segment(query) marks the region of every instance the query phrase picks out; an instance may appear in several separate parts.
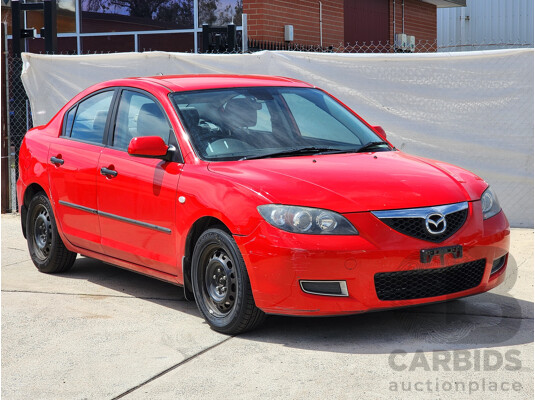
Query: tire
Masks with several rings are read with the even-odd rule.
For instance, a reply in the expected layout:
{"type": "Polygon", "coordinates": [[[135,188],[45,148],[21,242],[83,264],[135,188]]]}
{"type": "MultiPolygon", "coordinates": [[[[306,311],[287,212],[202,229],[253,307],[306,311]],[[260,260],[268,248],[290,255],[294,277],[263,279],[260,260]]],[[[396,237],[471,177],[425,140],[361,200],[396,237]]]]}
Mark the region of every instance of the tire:
{"type": "Polygon", "coordinates": [[[39,271],[45,273],[57,273],[64,272],[70,269],[74,263],[77,254],[68,250],[60,238],[57,228],[56,222],[50,202],[44,193],[40,192],[35,195],[30,202],[28,209],[26,224],[26,236],[31,259],[39,271]]]}
{"type": "Polygon", "coordinates": [[[231,236],[223,230],[215,228],[205,231],[199,238],[195,246],[192,259],[192,283],[195,300],[200,311],[212,329],[222,333],[233,335],[245,332],[254,329],[264,321],[265,315],[255,304],[245,264],[238,247],[231,236]]]}

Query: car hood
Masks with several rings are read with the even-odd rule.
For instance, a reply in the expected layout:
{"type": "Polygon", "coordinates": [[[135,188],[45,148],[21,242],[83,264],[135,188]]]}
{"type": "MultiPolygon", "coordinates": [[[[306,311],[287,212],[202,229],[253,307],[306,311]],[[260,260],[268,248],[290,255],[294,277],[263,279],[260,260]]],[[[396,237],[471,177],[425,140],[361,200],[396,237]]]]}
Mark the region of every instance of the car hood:
{"type": "Polygon", "coordinates": [[[227,162],[210,163],[208,169],[214,173],[224,175],[233,181],[248,188],[274,203],[324,208],[343,213],[404,208],[413,208],[454,203],[479,199],[487,185],[482,179],[467,171],[449,164],[408,155],[398,151],[389,152],[340,154],[263,159],[227,162]]]}

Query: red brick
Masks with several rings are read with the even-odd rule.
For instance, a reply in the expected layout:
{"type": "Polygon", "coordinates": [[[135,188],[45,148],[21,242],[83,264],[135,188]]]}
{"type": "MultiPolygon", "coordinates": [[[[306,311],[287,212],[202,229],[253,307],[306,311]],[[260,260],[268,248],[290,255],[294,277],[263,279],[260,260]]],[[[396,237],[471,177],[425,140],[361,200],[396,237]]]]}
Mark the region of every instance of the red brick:
{"type": "MultiPolygon", "coordinates": [[[[297,0],[292,2],[280,0],[243,0],[243,12],[248,14],[248,29],[249,37],[253,39],[279,42],[284,40],[284,25],[294,25],[294,44],[313,45],[318,45],[320,41],[319,12],[319,4],[317,0],[297,0]]],[[[436,21],[436,6],[417,0],[405,0],[405,34],[414,35],[417,42],[421,40],[434,42],[437,36],[436,21]]],[[[344,1],[356,1],[354,0],[322,0],[323,22],[323,46],[336,45],[344,42],[344,1]]],[[[393,27],[393,0],[388,0],[390,14],[388,23],[391,41],[393,42],[395,33],[402,33],[402,0],[396,0],[396,32],[393,27]]]]}

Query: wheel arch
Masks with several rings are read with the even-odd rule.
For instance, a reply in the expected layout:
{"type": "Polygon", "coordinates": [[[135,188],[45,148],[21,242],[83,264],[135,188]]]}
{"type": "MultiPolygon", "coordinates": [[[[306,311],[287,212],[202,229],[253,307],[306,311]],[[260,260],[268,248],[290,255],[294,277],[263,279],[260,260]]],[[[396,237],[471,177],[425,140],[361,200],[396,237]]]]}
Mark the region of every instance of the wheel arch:
{"type": "Polygon", "coordinates": [[[23,201],[21,207],[21,226],[24,238],[26,238],[26,220],[28,209],[29,204],[32,199],[37,193],[42,192],[48,197],[48,195],[43,187],[37,183],[31,183],[25,190],[23,194],[23,201]]]}
{"type": "Polygon", "coordinates": [[[190,228],[186,237],[184,251],[182,261],[183,284],[185,297],[189,300],[193,300],[193,296],[191,280],[191,265],[192,257],[195,245],[199,237],[208,229],[217,227],[232,235],[232,232],[226,224],[218,218],[211,216],[203,216],[195,221],[190,228]]]}

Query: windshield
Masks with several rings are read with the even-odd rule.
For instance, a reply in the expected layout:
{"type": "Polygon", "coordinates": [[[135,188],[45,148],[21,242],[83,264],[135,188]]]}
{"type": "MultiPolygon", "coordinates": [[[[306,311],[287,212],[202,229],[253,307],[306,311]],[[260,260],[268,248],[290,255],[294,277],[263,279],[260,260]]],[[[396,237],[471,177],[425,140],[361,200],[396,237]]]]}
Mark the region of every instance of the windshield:
{"type": "Polygon", "coordinates": [[[181,92],[173,93],[172,97],[181,120],[190,137],[196,152],[202,159],[210,161],[236,160],[327,153],[355,152],[366,147],[366,151],[387,151],[391,149],[389,145],[344,107],[321,90],[310,88],[264,87],[248,87],[181,92]]]}

